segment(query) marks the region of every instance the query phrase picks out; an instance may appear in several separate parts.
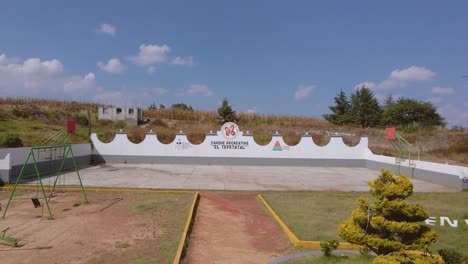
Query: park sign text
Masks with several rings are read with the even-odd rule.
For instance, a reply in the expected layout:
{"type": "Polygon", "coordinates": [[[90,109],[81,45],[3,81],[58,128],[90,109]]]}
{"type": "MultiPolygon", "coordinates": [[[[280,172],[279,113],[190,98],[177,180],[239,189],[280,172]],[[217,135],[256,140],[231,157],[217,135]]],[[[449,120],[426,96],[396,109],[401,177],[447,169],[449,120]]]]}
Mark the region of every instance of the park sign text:
{"type": "MultiPolygon", "coordinates": [[[[440,216],[439,219],[439,225],[442,226],[449,226],[453,228],[457,228],[459,224],[459,222],[457,219],[451,219],[448,217],[444,216],[440,216]]],[[[429,218],[425,220],[425,224],[430,226],[434,226],[437,225],[437,217],[429,217],[429,218]]],[[[468,219],[464,219],[465,226],[466,225],[468,225],[468,219]]],[[[461,222],[463,223],[463,221],[459,221],[461,222]]]]}

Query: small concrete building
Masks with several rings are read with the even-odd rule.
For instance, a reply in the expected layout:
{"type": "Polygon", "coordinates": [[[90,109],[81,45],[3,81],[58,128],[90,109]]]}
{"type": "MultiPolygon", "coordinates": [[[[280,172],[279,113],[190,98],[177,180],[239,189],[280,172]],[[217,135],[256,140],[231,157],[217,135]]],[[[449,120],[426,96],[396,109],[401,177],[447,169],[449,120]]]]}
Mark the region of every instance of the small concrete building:
{"type": "Polygon", "coordinates": [[[143,111],[141,108],[133,107],[99,107],[98,112],[98,120],[124,121],[129,125],[137,125],[142,122],[143,118],[143,111]]]}

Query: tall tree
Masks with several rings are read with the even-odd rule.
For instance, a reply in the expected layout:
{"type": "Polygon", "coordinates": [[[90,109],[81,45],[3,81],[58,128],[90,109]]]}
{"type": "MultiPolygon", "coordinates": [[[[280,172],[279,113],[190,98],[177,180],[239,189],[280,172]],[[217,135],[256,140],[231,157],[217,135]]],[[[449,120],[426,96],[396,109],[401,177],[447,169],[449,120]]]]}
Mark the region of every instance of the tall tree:
{"type": "Polygon", "coordinates": [[[235,116],[236,111],[233,111],[232,106],[229,105],[227,98],[224,98],[221,105],[218,109],[217,112],[218,116],[217,117],[218,119],[221,123],[230,122],[234,121],[236,117],[235,116]]]}
{"type": "Polygon", "coordinates": [[[395,104],[395,102],[392,95],[389,95],[385,97],[383,104],[383,108],[384,110],[389,108],[395,104]]]}
{"type": "Polygon", "coordinates": [[[345,93],[341,90],[340,89],[340,93],[339,93],[334,97],[335,105],[333,106],[329,106],[329,108],[333,113],[334,114],[329,114],[323,115],[324,119],[334,124],[338,125],[342,125],[346,124],[350,122],[349,117],[349,112],[351,108],[351,106],[345,93]]]}
{"type": "Polygon", "coordinates": [[[401,175],[396,177],[391,174],[388,170],[382,170],[380,176],[374,180],[369,182],[371,195],[374,197],[374,201],[370,201],[366,198],[360,196],[357,200],[358,208],[352,211],[351,217],[342,223],[339,228],[338,233],[340,237],[354,244],[363,246],[373,251],[378,255],[386,255],[393,252],[397,252],[407,250],[415,250],[426,249],[432,244],[436,242],[437,236],[436,232],[421,222],[428,218],[428,214],[421,205],[413,204],[408,204],[404,200],[413,194],[413,185],[407,177],[401,175]]]}
{"type": "Polygon", "coordinates": [[[350,118],[352,123],[361,126],[362,128],[371,127],[379,126],[382,110],[377,100],[371,90],[363,86],[351,94],[351,101],[350,118]]]}
{"type": "Polygon", "coordinates": [[[444,118],[438,114],[436,108],[429,102],[423,102],[412,99],[404,98],[399,98],[395,103],[386,108],[382,115],[383,123],[386,125],[390,125],[403,127],[412,124],[418,124],[424,127],[436,126],[440,125],[445,126],[444,118]]]}

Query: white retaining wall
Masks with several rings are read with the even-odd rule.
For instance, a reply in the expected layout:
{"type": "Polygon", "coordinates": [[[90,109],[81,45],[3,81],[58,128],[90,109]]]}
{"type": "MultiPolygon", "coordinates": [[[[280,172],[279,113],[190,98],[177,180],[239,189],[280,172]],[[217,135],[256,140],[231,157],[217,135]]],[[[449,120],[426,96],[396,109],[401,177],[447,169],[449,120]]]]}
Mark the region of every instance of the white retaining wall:
{"type": "MultiPolygon", "coordinates": [[[[25,161],[29,154],[31,147],[21,147],[19,148],[0,148],[0,157],[5,156],[4,160],[0,160],[0,178],[3,182],[10,183],[15,181],[25,161]]],[[[59,157],[60,153],[58,152],[52,153],[54,159],[50,160],[50,152],[41,152],[38,157],[36,152],[36,161],[40,172],[57,171],[60,165],[61,161],[59,157]]],[[[71,146],[77,163],[82,164],[89,164],[92,156],[90,144],[72,144],[71,146]]],[[[26,167],[25,166],[24,175],[27,178],[35,173],[32,158],[30,158],[26,167]]],[[[65,163],[64,168],[70,168],[72,164],[69,157],[65,163]]]]}
{"type": "Polygon", "coordinates": [[[10,155],[8,152],[5,157],[2,159],[0,159],[0,182],[7,182],[9,179],[9,172],[11,167],[10,164],[10,155]]]}

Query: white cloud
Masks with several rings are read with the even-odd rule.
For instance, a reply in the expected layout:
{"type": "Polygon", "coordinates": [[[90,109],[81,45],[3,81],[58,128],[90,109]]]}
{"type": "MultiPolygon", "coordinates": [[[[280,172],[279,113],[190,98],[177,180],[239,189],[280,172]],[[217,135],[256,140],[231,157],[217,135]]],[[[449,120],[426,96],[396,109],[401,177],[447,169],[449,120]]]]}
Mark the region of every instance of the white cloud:
{"type": "Polygon", "coordinates": [[[164,95],[168,93],[168,90],[163,88],[152,88],[151,90],[152,94],[161,96],[164,95]]]}
{"type": "Polygon", "coordinates": [[[449,127],[456,125],[467,127],[468,125],[468,112],[466,112],[457,107],[452,104],[447,104],[443,106],[438,108],[437,111],[440,115],[445,118],[447,122],[449,127]]]}
{"type": "MultiPolygon", "coordinates": [[[[377,99],[380,104],[383,104],[384,103],[386,98],[387,98],[387,95],[381,94],[382,93],[377,93],[374,95],[376,99],[377,99]]],[[[366,86],[367,88],[371,89],[370,87],[366,86]]]]}
{"type": "Polygon", "coordinates": [[[63,64],[59,60],[55,59],[50,60],[46,61],[42,61],[37,58],[32,58],[28,59],[21,63],[8,63],[8,62],[5,54],[3,60],[7,62],[6,64],[1,65],[2,67],[0,70],[14,74],[18,76],[22,76],[45,75],[54,75],[59,74],[63,72],[63,64]]]}
{"type": "Polygon", "coordinates": [[[398,69],[391,72],[389,79],[404,82],[421,82],[428,81],[433,79],[435,75],[435,73],[424,67],[412,66],[408,68],[401,70],[398,69]]]}
{"type": "Polygon", "coordinates": [[[254,106],[253,107],[247,110],[247,113],[251,114],[255,114],[257,112],[257,108],[258,107],[254,106]]]}
{"type": "Polygon", "coordinates": [[[110,24],[104,23],[102,25],[101,23],[99,30],[98,28],[98,32],[112,36],[115,36],[116,32],[116,27],[110,24]]]}
{"type": "Polygon", "coordinates": [[[152,97],[150,93],[144,92],[136,92],[132,90],[127,91],[124,87],[122,91],[113,90],[107,90],[97,85],[96,75],[92,72],[85,75],[72,75],[64,73],[64,67],[60,61],[56,59],[48,60],[43,60],[35,58],[31,58],[23,60],[16,58],[10,58],[3,54],[0,57],[0,95],[5,96],[20,97],[45,98],[63,100],[94,101],[101,103],[120,105],[142,105],[147,100],[152,97]]]}
{"type": "Polygon", "coordinates": [[[194,61],[192,56],[185,58],[181,57],[177,57],[172,60],[171,63],[171,64],[175,65],[186,66],[192,66],[194,65],[194,61]]]}
{"type": "Polygon", "coordinates": [[[170,46],[164,45],[160,46],[156,45],[150,45],[142,44],[139,48],[139,54],[135,56],[129,56],[128,59],[136,64],[140,66],[146,66],[151,65],[157,63],[161,63],[167,61],[167,55],[171,50],[170,46]]]}
{"type": "Polygon", "coordinates": [[[147,72],[149,75],[153,75],[155,72],[155,67],[154,66],[150,66],[149,68],[148,66],[147,72]]]}
{"type": "Polygon", "coordinates": [[[64,66],[58,59],[42,60],[38,58],[30,58],[23,60],[8,57],[2,53],[0,64],[0,94],[4,94],[8,96],[19,96],[64,99],[70,99],[75,100],[81,98],[89,98],[89,93],[92,93],[97,87],[95,83],[95,76],[92,72],[85,76],[64,74],[64,66]]]}
{"type": "Polygon", "coordinates": [[[214,92],[210,90],[208,86],[203,84],[193,84],[188,90],[178,93],[177,96],[206,96],[206,97],[215,95],[214,94],[214,92]]]}
{"type": "Polygon", "coordinates": [[[299,85],[295,92],[294,97],[296,101],[302,100],[311,95],[311,93],[315,90],[315,86],[312,85],[310,86],[299,85]]]}
{"type": "Polygon", "coordinates": [[[375,90],[384,90],[405,87],[410,83],[421,82],[426,82],[431,80],[435,77],[435,73],[429,69],[424,67],[416,66],[412,66],[403,70],[397,69],[392,71],[387,79],[379,83],[371,82],[364,82],[356,85],[356,87],[360,85],[367,84],[367,88],[375,90]]]}
{"type": "Polygon", "coordinates": [[[117,74],[121,73],[125,70],[125,66],[122,64],[118,58],[111,58],[106,64],[100,61],[97,64],[98,67],[103,71],[113,74],[117,74]]]}
{"type": "Polygon", "coordinates": [[[88,73],[87,75],[82,78],[74,78],[70,80],[64,84],[64,91],[67,93],[74,93],[92,90],[95,86],[95,74],[93,73],[88,73]]]}
{"type": "Polygon", "coordinates": [[[447,87],[433,87],[432,89],[432,93],[435,94],[453,94],[455,93],[455,89],[447,87]]]}

